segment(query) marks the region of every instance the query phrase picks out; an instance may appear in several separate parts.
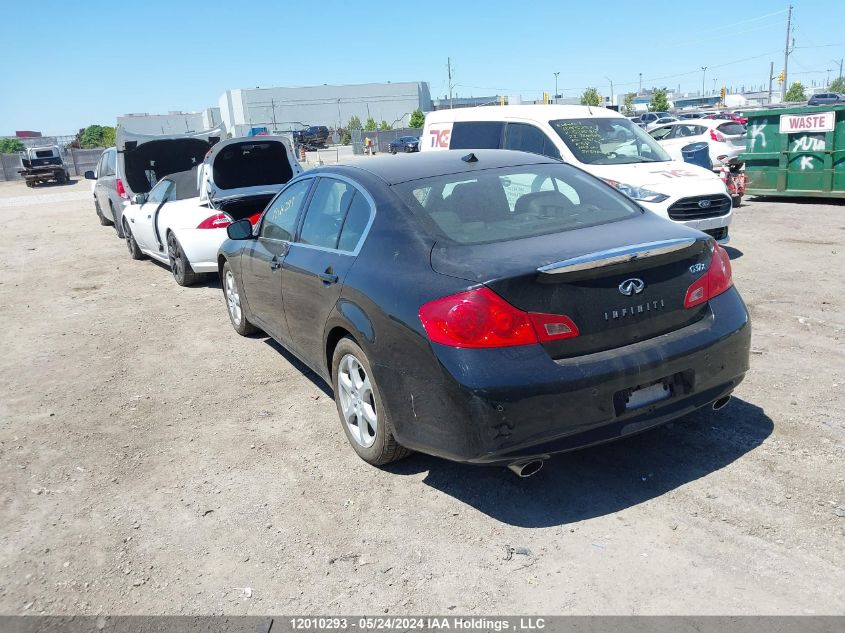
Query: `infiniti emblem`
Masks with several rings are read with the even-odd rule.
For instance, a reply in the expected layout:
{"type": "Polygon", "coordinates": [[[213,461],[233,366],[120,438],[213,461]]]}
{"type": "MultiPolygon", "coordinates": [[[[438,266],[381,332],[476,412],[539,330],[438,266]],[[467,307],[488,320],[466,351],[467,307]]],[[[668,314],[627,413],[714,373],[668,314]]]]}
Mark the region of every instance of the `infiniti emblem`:
{"type": "Polygon", "coordinates": [[[626,296],[630,296],[641,293],[645,289],[645,284],[640,278],[630,278],[619,284],[618,288],[620,293],[626,296]]]}
{"type": "Polygon", "coordinates": [[[711,205],[711,201],[707,199],[703,199],[698,202],[698,206],[701,208],[709,208],[711,205]]]}

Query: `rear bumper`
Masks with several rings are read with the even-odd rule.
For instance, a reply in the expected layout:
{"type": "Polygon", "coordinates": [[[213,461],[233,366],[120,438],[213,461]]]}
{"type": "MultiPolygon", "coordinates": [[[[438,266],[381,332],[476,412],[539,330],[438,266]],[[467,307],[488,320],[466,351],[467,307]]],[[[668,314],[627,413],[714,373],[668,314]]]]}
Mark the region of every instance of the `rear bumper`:
{"type": "Polygon", "coordinates": [[[732,288],[710,302],[711,312],[697,323],[677,331],[618,349],[555,361],[538,345],[475,351],[436,346],[436,358],[429,369],[418,367],[413,373],[380,369],[375,377],[382,385],[398,442],[408,447],[457,461],[492,464],[513,462],[570,450],[619,438],[657,426],[701,408],[730,393],[741,381],[748,368],[751,330],[747,311],[737,291],[732,288]],[[667,399],[634,409],[625,408],[628,390],[666,380],[672,385],[672,395],[667,399]]]}

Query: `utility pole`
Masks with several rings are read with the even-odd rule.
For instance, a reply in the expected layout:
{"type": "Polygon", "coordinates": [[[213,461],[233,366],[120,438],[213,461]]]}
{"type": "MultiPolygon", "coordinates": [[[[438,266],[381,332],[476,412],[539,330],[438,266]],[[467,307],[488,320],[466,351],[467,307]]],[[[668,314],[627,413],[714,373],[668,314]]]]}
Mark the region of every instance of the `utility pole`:
{"type": "Polygon", "coordinates": [[[773,60],[770,64],[769,80],[768,95],[768,104],[771,105],[772,99],[772,83],[774,78],[773,74],[774,68],[774,64],[773,60]]]}
{"type": "Polygon", "coordinates": [[[553,73],[555,77],[555,89],[554,98],[556,102],[556,100],[558,96],[558,77],[560,73],[559,71],[553,73]]]}
{"type": "Polygon", "coordinates": [[[273,132],[274,134],[277,127],[275,113],[275,104],[274,99],[271,99],[272,116],[273,126],[273,132]]]}
{"type": "Polygon", "coordinates": [[[782,87],[782,100],[785,100],[785,95],[787,91],[788,82],[787,78],[788,74],[788,59],[790,52],[789,46],[791,30],[791,17],[793,6],[790,4],[788,11],[788,16],[784,54],[784,64],[783,75],[784,79],[782,87]]]}
{"type": "Polygon", "coordinates": [[[701,70],[703,71],[702,82],[702,87],[701,96],[704,97],[705,93],[705,80],[707,67],[702,65],[701,70]]]}
{"type": "Polygon", "coordinates": [[[448,83],[449,93],[450,109],[452,109],[452,103],[453,105],[452,96],[453,85],[452,82],[452,78],[451,61],[449,57],[447,57],[447,65],[448,83]]]}
{"type": "Polygon", "coordinates": [[[639,76],[639,84],[638,95],[642,93],[642,74],[640,71],[639,76]]]}
{"type": "Polygon", "coordinates": [[[605,78],[610,82],[610,87],[611,91],[610,98],[610,105],[614,105],[614,95],[613,82],[610,78],[606,76],[605,78]]]}

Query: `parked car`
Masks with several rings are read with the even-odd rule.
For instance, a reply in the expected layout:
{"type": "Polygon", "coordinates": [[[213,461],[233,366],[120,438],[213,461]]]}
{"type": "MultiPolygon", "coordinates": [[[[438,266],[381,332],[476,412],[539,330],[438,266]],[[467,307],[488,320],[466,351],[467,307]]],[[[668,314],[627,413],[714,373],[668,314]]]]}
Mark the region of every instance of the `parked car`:
{"type": "Polygon", "coordinates": [[[669,123],[674,122],[680,120],[676,117],[672,116],[665,116],[658,119],[646,125],[646,131],[650,131],[656,127],[669,123]]]}
{"type": "Polygon", "coordinates": [[[729,120],[745,125],[748,119],[740,114],[731,112],[721,112],[715,113],[708,114],[701,118],[707,119],[722,120],[729,120]]]}
{"type": "Polygon", "coordinates": [[[313,147],[317,148],[325,146],[330,133],[327,126],[309,126],[302,130],[294,131],[293,135],[295,143],[303,145],[307,147],[313,147]]]}
{"type": "Polygon", "coordinates": [[[750,326],[747,310],[732,283],[729,255],[708,236],[645,211],[617,189],[575,167],[539,155],[520,152],[479,150],[456,152],[427,152],[399,162],[386,157],[355,166],[330,166],[307,171],[284,188],[268,206],[256,227],[244,220],[231,224],[219,254],[224,296],[232,326],[243,336],[261,328],[332,385],[342,428],[356,454],[371,464],[385,464],[416,450],[463,462],[503,464],[524,475],[535,472],[551,454],[619,438],[659,425],[703,407],[723,407],[749,367],[750,326]]]}
{"type": "Polygon", "coordinates": [[[141,260],[145,255],[168,265],[177,283],[184,286],[199,282],[205,273],[218,272],[217,251],[226,237],[226,228],[231,222],[246,218],[254,222],[274,195],[291,179],[302,172],[287,138],[279,136],[262,136],[229,139],[216,144],[199,167],[165,176],[148,193],[135,194],[135,204],[123,211],[123,226],[130,257],[141,260]]]}
{"type": "Polygon", "coordinates": [[[709,155],[712,169],[716,170],[721,168],[723,164],[735,158],[746,149],[746,126],[734,121],[719,119],[699,119],[694,121],[684,121],[672,122],[652,129],[649,133],[669,154],[675,160],[683,161],[682,148],[694,142],[707,142],[709,146],[709,155]]]}
{"type": "Polygon", "coordinates": [[[61,151],[58,146],[38,146],[26,148],[19,153],[20,167],[17,171],[25,181],[26,187],[33,187],[37,184],[53,181],[62,184],[68,181],[70,177],[63,160],[61,151]]]}
{"type": "Polygon", "coordinates": [[[85,179],[92,180],[91,189],[95,204],[95,211],[101,225],[106,226],[114,226],[119,238],[124,239],[122,219],[124,209],[130,204],[129,197],[123,184],[123,180],[117,177],[117,149],[113,147],[103,151],[94,170],[84,172],[85,179]]]}
{"type": "Polygon", "coordinates": [[[647,112],[640,115],[639,123],[642,127],[646,127],[651,124],[662,118],[666,117],[671,116],[668,112],[664,112],[647,112]]]}
{"type": "Polygon", "coordinates": [[[831,105],[845,103],[845,95],[837,93],[820,93],[811,96],[808,100],[808,105],[812,106],[819,105],[831,105]]]}
{"type": "Polygon", "coordinates": [[[676,116],[680,120],[699,119],[704,117],[704,114],[699,112],[690,112],[686,113],[681,113],[676,116]]]}
{"type": "Polygon", "coordinates": [[[575,165],[613,185],[646,208],[662,216],[706,232],[722,242],[729,240],[728,228],[732,220],[731,201],[723,181],[712,171],[673,159],[643,130],[621,114],[605,108],[591,108],[584,106],[542,105],[514,106],[465,108],[434,111],[426,116],[421,150],[425,152],[434,150],[492,148],[514,149],[538,153],[575,165]]]}
{"type": "Polygon", "coordinates": [[[391,141],[388,145],[388,151],[393,154],[400,152],[416,152],[420,151],[420,141],[419,137],[413,136],[403,136],[391,141]]]}

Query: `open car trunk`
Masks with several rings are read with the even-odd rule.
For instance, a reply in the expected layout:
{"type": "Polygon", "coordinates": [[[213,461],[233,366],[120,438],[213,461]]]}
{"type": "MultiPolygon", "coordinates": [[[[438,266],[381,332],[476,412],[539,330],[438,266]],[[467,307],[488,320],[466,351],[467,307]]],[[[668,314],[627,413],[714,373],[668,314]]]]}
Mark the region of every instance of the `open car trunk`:
{"type": "Polygon", "coordinates": [[[161,178],[177,172],[186,171],[201,165],[210,148],[220,140],[222,133],[219,129],[208,130],[195,134],[154,136],[130,133],[119,126],[116,135],[116,148],[123,158],[125,185],[130,193],[147,193],[161,178]]]}
{"type": "Polygon", "coordinates": [[[225,213],[234,221],[236,221],[247,218],[254,224],[269,202],[275,195],[274,191],[269,193],[259,194],[228,198],[217,202],[215,206],[218,210],[225,213]]]}

